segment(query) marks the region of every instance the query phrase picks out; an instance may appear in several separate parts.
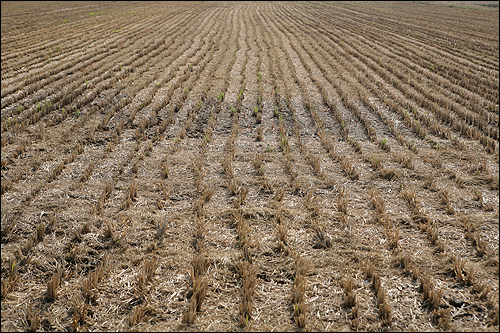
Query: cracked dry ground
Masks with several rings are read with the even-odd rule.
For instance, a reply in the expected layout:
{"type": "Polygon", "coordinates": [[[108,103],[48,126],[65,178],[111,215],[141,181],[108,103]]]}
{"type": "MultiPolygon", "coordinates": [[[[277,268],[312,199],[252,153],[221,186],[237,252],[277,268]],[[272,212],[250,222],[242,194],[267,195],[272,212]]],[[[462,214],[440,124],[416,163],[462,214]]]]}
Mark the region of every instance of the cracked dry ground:
{"type": "Polygon", "coordinates": [[[499,268],[498,61],[499,33],[498,12],[413,3],[309,2],[277,3],[182,2],[166,3],[132,2],[2,3],[1,60],[1,228],[2,330],[70,330],[211,331],[386,330],[409,331],[449,330],[498,331],[499,268]]]}

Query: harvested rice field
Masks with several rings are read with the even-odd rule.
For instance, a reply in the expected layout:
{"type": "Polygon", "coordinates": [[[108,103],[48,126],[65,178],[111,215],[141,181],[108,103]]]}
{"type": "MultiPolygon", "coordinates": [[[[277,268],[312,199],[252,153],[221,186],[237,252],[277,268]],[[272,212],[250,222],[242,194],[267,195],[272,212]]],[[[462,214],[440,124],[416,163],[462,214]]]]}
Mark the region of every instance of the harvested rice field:
{"type": "Polygon", "coordinates": [[[499,13],[497,9],[407,2],[33,2],[1,2],[1,330],[9,331],[499,331],[499,13]]]}

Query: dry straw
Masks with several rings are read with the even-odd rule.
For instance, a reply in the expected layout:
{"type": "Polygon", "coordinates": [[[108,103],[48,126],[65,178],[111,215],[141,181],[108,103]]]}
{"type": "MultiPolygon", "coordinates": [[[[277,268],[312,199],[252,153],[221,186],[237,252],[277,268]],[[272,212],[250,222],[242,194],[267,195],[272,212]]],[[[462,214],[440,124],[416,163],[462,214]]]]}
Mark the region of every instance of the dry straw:
{"type": "Polygon", "coordinates": [[[57,272],[55,272],[50,280],[47,284],[47,288],[46,295],[47,300],[52,301],[56,299],[57,294],[57,290],[61,284],[62,283],[63,269],[58,267],[57,272]]]}
{"type": "Polygon", "coordinates": [[[247,261],[243,261],[239,266],[238,264],[238,269],[242,282],[242,301],[239,308],[239,316],[240,326],[245,327],[249,324],[249,322],[252,317],[253,307],[252,298],[254,290],[256,283],[256,278],[255,271],[251,263],[247,261]]]}
{"type": "Polygon", "coordinates": [[[307,272],[308,268],[306,266],[304,260],[300,257],[298,255],[295,259],[294,284],[293,285],[292,298],[294,313],[294,319],[296,323],[300,328],[304,328],[306,325],[306,309],[307,311],[305,300],[306,281],[305,276],[307,272]]]}
{"type": "Polygon", "coordinates": [[[27,308],[27,313],[26,317],[30,325],[29,331],[32,332],[37,332],[40,321],[40,317],[39,310],[35,309],[32,302],[31,302],[27,308]]]}
{"type": "MultiPolygon", "coordinates": [[[[344,307],[351,308],[355,307],[356,305],[356,296],[353,291],[353,286],[354,284],[352,278],[348,278],[348,279],[344,281],[344,288],[346,292],[344,296],[344,307]]],[[[352,314],[356,317],[357,314],[352,314]]]]}

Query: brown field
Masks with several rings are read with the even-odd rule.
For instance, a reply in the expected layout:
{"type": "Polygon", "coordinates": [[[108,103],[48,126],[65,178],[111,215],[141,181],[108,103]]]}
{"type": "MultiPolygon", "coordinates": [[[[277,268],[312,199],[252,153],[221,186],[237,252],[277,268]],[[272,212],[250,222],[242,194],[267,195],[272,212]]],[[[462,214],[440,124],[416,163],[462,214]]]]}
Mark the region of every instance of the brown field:
{"type": "Polygon", "coordinates": [[[366,331],[498,331],[499,311],[499,12],[406,2],[255,2],[241,3],[219,2],[1,2],[1,330],[90,331],[126,330],[237,331],[361,330],[366,331]]]}

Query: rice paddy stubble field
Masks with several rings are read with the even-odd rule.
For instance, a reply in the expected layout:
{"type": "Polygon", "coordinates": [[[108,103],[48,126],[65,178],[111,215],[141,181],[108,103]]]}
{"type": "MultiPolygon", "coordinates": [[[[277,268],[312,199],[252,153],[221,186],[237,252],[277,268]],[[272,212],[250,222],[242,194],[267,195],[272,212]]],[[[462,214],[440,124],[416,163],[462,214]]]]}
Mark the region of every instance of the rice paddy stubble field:
{"type": "Polygon", "coordinates": [[[499,290],[498,155],[499,12],[414,3],[376,2],[273,2],[269,3],[193,2],[78,2],[30,3],[2,2],[1,49],[1,330],[102,330],[260,331],[335,330],[405,331],[452,330],[497,331],[499,290]]]}

